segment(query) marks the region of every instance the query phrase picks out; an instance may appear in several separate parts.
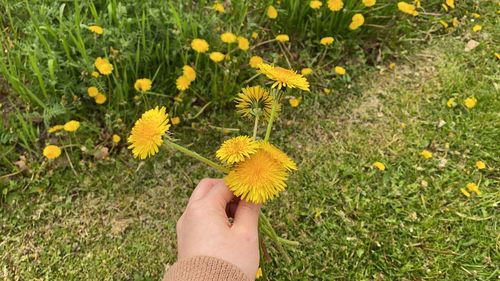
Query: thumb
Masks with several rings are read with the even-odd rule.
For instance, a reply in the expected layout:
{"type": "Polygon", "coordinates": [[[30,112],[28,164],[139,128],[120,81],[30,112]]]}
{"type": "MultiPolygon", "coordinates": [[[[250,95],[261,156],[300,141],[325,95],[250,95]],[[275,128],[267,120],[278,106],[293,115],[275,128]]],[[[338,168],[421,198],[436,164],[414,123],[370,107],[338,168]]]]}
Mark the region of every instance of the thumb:
{"type": "Polygon", "coordinates": [[[260,212],[261,204],[257,205],[253,204],[254,203],[244,201],[240,201],[235,212],[234,221],[233,225],[246,230],[250,230],[257,229],[258,225],[258,221],[260,212]]]}

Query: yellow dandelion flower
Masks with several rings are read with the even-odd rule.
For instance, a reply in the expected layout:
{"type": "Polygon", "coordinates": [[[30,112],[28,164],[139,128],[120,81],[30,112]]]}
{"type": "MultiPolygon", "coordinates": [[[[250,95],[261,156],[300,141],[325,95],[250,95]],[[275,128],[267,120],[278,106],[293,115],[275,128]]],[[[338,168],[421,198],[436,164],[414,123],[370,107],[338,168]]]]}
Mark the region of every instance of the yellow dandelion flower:
{"type": "Polygon", "coordinates": [[[258,37],[258,33],[256,32],[252,32],[251,36],[253,40],[254,39],[257,39],[258,37]]]}
{"type": "Polygon", "coordinates": [[[426,159],[428,159],[432,158],[433,154],[433,153],[427,150],[423,150],[421,153],[421,156],[426,159]]]}
{"type": "Polygon", "coordinates": [[[386,167],[382,162],[377,161],[373,163],[373,166],[377,168],[377,169],[381,171],[385,171],[386,167]]]}
{"type": "Polygon", "coordinates": [[[465,188],[460,188],[461,193],[465,196],[468,197],[472,196],[471,195],[465,188]]]}
{"type": "Polygon", "coordinates": [[[334,12],[339,11],[343,8],[344,4],[342,0],[328,0],[327,4],[329,9],[334,12]]]}
{"type": "Polygon", "coordinates": [[[460,22],[459,21],[457,17],[454,17],[452,20],[452,24],[454,27],[458,27],[460,22]]]}
{"type": "Polygon", "coordinates": [[[233,43],[237,41],[237,36],[234,34],[230,32],[224,32],[220,37],[221,41],[223,41],[225,43],[233,43]]]}
{"type": "Polygon", "coordinates": [[[332,37],[325,37],[320,40],[320,44],[325,45],[330,45],[334,42],[334,38],[332,37]]]}
{"type": "Polygon", "coordinates": [[[344,67],[340,66],[336,66],[334,69],[335,73],[337,73],[339,75],[345,75],[346,73],[346,69],[344,67]]]}
{"type": "Polygon", "coordinates": [[[477,103],[477,99],[475,97],[471,96],[472,97],[469,97],[464,100],[464,104],[466,107],[470,109],[475,107],[477,103]]]}
{"type": "Polygon", "coordinates": [[[290,40],[288,35],[286,34],[281,34],[277,35],[275,39],[280,42],[288,42],[290,40]]]}
{"type": "Polygon", "coordinates": [[[199,53],[204,53],[208,51],[209,49],[209,44],[203,39],[196,38],[191,41],[191,48],[195,51],[199,53]]]}
{"type": "Polygon", "coordinates": [[[87,91],[89,97],[94,97],[98,95],[99,93],[99,89],[98,91],[97,87],[92,86],[88,88],[87,91]]]}
{"type": "Polygon", "coordinates": [[[456,102],[456,98],[451,98],[449,99],[448,99],[447,103],[447,107],[452,108],[456,106],[457,105],[456,102]]]}
{"type": "Polygon", "coordinates": [[[174,117],[170,120],[172,124],[172,125],[176,125],[180,124],[180,117],[174,117]]]}
{"type": "Polygon", "coordinates": [[[259,56],[252,56],[249,61],[249,65],[253,68],[258,68],[258,66],[264,62],[262,58],[259,56]]]}
{"type": "Polygon", "coordinates": [[[91,25],[90,27],[89,25],[89,30],[99,35],[102,35],[104,31],[103,28],[97,25],[91,25]]]}
{"type": "Polygon", "coordinates": [[[455,5],[454,0],[445,0],[446,5],[451,8],[455,8],[455,5]]]}
{"type": "Polygon", "coordinates": [[[249,43],[248,39],[247,39],[243,37],[239,36],[237,39],[238,43],[238,48],[244,51],[248,50],[249,48],[249,43]]]}
{"type": "Polygon", "coordinates": [[[210,53],[209,57],[212,61],[216,62],[220,62],[224,60],[225,56],[223,53],[219,52],[214,52],[210,53]]]}
{"type": "Polygon", "coordinates": [[[176,86],[178,90],[183,91],[187,90],[189,87],[191,83],[191,80],[187,77],[183,75],[179,77],[178,77],[176,81],[176,86]]]}
{"type": "Polygon", "coordinates": [[[165,107],[158,108],[158,106],[153,109],[149,110],[142,114],[141,118],[137,120],[128,139],[129,147],[132,151],[134,158],[144,159],[155,154],[159,151],[159,147],[163,142],[163,137],[170,127],[168,123],[168,115],[165,107]]]}
{"type": "Polygon", "coordinates": [[[476,13],[472,13],[471,16],[477,19],[478,19],[482,16],[480,14],[476,13]]]}
{"type": "Polygon", "coordinates": [[[152,86],[152,82],[151,80],[146,78],[141,78],[143,79],[137,79],[134,85],[134,88],[138,91],[142,92],[146,92],[150,90],[152,86]]]}
{"type": "Polygon", "coordinates": [[[220,3],[216,2],[218,3],[215,3],[212,7],[214,10],[220,13],[224,13],[225,11],[225,10],[224,6],[220,3]]]}
{"type": "Polygon", "coordinates": [[[332,91],[328,88],[323,88],[323,92],[326,94],[330,94],[331,92],[332,91]]]}
{"type": "Polygon", "coordinates": [[[474,25],[472,30],[475,32],[478,32],[482,30],[482,26],[480,25],[474,25]]]}
{"type": "Polygon", "coordinates": [[[185,76],[188,80],[192,82],[193,81],[196,79],[196,71],[192,67],[188,65],[184,65],[183,68],[183,76],[185,76]]]}
{"type": "Polygon", "coordinates": [[[280,67],[276,67],[266,64],[260,64],[259,66],[260,72],[266,75],[271,80],[275,81],[271,88],[279,87],[277,88],[280,89],[284,86],[290,88],[297,88],[305,91],[309,91],[309,83],[303,75],[295,73],[294,71],[286,69],[280,67]]]}
{"type": "Polygon", "coordinates": [[[309,4],[310,8],[315,9],[320,9],[320,7],[324,4],[320,1],[314,0],[312,2],[311,0],[309,4]]]}
{"type": "Polygon", "coordinates": [[[442,7],[445,11],[446,12],[450,11],[449,10],[448,6],[444,3],[441,5],[442,7]]]}
{"type": "Polygon", "coordinates": [[[394,70],[396,68],[396,64],[392,62],[392,63],[389,64],[389,68],[390,70],[394,70]]]}
{"type": "Polygon", "coordinates": [[[313,72],[312,68],[304,68],[301,70],[301,74],[305,76],[312,74],[313,72]]]}
{"type": "Polygon", "coordinates": [[[63,129],[68,132],[74,132],[78,130],[80,126],[80,122],[73,120],[70,121],[64,124],[63,129]]]}
{"type": "Polygon", "coordinates": [[[468,183],[466,186],[466,187],[469,192],[473,192],[477,194],[477,195],[481,195],[481,194],[480,190],[479,190],[477,185],[473,183],[468,183]]]}
{"type": "Polygon", "coordinates": [[[354,30],[358,29],[359,27],[363,25],[365,20],[363,15],[359,13],[353,14],[352,21],[349,26],[349,29],[354,30]]]}
{"type": "Polygon", "coordinates": [[[48,133],[54,133],[60,131],[64,129],[64,125],[56,125],[48,129],[48,133]]]}
{"type": "Polygon", "coordinates": [[[409,4],[405,2],[401,1],[403,2],[398,2],[397,6],[400,11],[417,17],[418,13],[416,10],[416,9],[415,5],[409,4]]]}
{"type": "MultiPolygon", "coordinates": [[[[269,92],[260,86],[255,86],[251,87],[247,87],[242,89],[235,99],[237,111],[240,114],[244,117],[250,117],[255,116],[262,113],[267,120],[271,114],[273,102],[273,99],[269,92]]],[[[280,111],[280,106],[278,105],[276,112],[280,111]]]]}
{"type": "Polygon", "coordinates": [[[100,105],[105,103],[107,99],[107,97],[103,94],[99,93],[94,99],[96,103],[100,105]]]}
{"type": "Polygon", "coordinates": [[[259,141],[259,148],[267,152],[277,161],[288,171],[297,170],[297,166],[295,162],[284,152],[275,146],[269,143],[270,142],[259,141]]]}
{"type": "Polygon", "coordinates": [[[477,166],[475,167],[479,170],[485,169],[486,167],[486,163],[480,160],[478,160],[475,165],[477,166]]]}
{"type": "Polygon", "coordinates": [[[113,134],[112,137],[112,142],[116,144],[117,144],[121,141],[121,137],[118,135],[117,134],[113,134]]]}
{"type": "Polygon", "coordinates": [[[229,188],[236,196],[241,198],[241,200],[250,201],[256,204],[261,204],[275,197],[286,188],[286,182],[288,175],[285,167],[280,163],[268,152],[260,148],[256,153],[252,154],[249,158],[237,164],[223,180],[229,188]]]}
{"type": "Polygon", "coordinates": [[[216,152],[216,156],[221,162],[226,163],[231,165],[245,160],[253,154],[257,152],[259,145],[251,138],[247,136],[239,136],[226,140],[216,152]]]}
{"type": "Polygon", "coordinates": [[[91,74],[91,76],[95,78],[99,78],[100,76],[99,72],[95,71],[92,71],[91,74]]]}
{"type": "Polygon", "coordinates": [[[277,9],[272,6],[269,6],[267,9],[267,16],[271,19],[276,19],[278,15],[277,9]]]}
{"type": "Polygon", "coordinates": [[[256,273],[255,279],[258,279],[262,277],[263,276],[262,269],[263,268],[259,267],[256,273]]]}
{"type": "Polygon", "coordinates": [[[442,20],[439,21],[440,23],[445,29],[449,27],[448,23],[442,20]]]}
{"type": "Polygon", "coordinates": [[[363,3],[365,7],[371,7],[375,5],[376,4],[376,0],[363,0],[362,3],[363,3]]]}
{"type": "Polygon", "coordinates": [[[54,145],[47,145],[43,150],[43,155],[48,159],[54,159],[60,156],[61,152],[61,150],[58,146],[54,145]]]}
{"type": "Polygon", "coordinates": [[[108,59],[99,57],[95,60],[94,64],[97,69],[101,74],[106,75],[110,75],[114,69],[112,64],[110,63],[109,63],[108,59]]]}
{"type": "Polygon", "coordinates": [[[288,100],[290,105],[290,106],[294,108],[299,106],[300,102],[300,99],[296,98],[292,98],[288,100]]]}

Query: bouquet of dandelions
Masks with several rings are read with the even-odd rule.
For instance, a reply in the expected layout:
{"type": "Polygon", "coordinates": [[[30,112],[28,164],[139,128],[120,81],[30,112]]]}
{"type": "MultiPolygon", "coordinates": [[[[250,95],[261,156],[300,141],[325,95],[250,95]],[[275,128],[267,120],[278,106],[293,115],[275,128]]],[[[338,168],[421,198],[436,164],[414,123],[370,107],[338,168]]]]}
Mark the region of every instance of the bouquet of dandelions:
{"type": "MultiPolygon", "coordinates": [[[[309,83],[303,76],[290,70],[261,63],[259,67],[259,74],[263,74],[273,81],[271,89],[260,86],[244,87],[235,99],[237,112],[243,116],[254,119],[253,136],[239,136],[228,139],[220,146],[215,155],[222,164],[217,163],[202,156],[174,142],[167,132],[170,126],[165,107],[156,107],[145,112],[135,124],[128,139],[129,146],[135,158],[144,159],[157,153],[161,144],[170,147],[196,159],[225,174],[224,181],[227,186],[239,199],[261,204],[276,197],[279,193],[285,189],[289,173],[297,169],[296,163],[284,152],[269,142],[273,124],[280,110],[284,94],[283,90],[290,90],[295,88],[309,92],[309,83]],[[267,129],[263,140],[257,136],[258,127],[262,123],[267,123],[267,129]]],[[[287,261],[291,260],[282,245],[298,245],[298,242],[285,239],[278,236],[266,216],[261,212],[259,223],[260,234],[268,237],[275,243],[276,247],[284,256],[287,261]]],[[[269,258],[261,238],[261,254],[264,253],[269,258]]]]}

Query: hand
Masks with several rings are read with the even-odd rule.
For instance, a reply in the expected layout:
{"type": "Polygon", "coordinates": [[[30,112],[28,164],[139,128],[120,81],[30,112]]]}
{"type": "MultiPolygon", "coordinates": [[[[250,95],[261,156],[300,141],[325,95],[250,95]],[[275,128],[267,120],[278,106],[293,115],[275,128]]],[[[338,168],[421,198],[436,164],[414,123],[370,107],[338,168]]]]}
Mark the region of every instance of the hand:
{"type": "Polygon", "coordinates": [[[212,256],[229,262],[239,267],[250,279],[254,280],[259,264],[258,222],[260,206],[242,201],[236,201],[234,195],[230,192],[221,179],[203,179],[192,193],[185,211],[177,223],[178,249],[178,260],[186,259],[196,256],[212,256]],[[234,218],[233,224],[229,223],[229,216],[234,218]]]}

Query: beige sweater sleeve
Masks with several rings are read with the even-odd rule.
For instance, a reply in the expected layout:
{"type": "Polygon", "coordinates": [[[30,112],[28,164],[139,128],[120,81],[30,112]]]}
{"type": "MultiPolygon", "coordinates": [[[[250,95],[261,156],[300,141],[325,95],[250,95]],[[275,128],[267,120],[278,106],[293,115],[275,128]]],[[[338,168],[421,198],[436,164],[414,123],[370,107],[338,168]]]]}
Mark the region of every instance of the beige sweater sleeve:
{"type": "Polygon", "coordinates": [[[237,266],[225,261],[214,257],[202,256],[197,256],[184,260],[178,261],[168,269],[164,276],[163,281],[197,281],[201,280],[212,281],[251,281],[237,266]]]}

